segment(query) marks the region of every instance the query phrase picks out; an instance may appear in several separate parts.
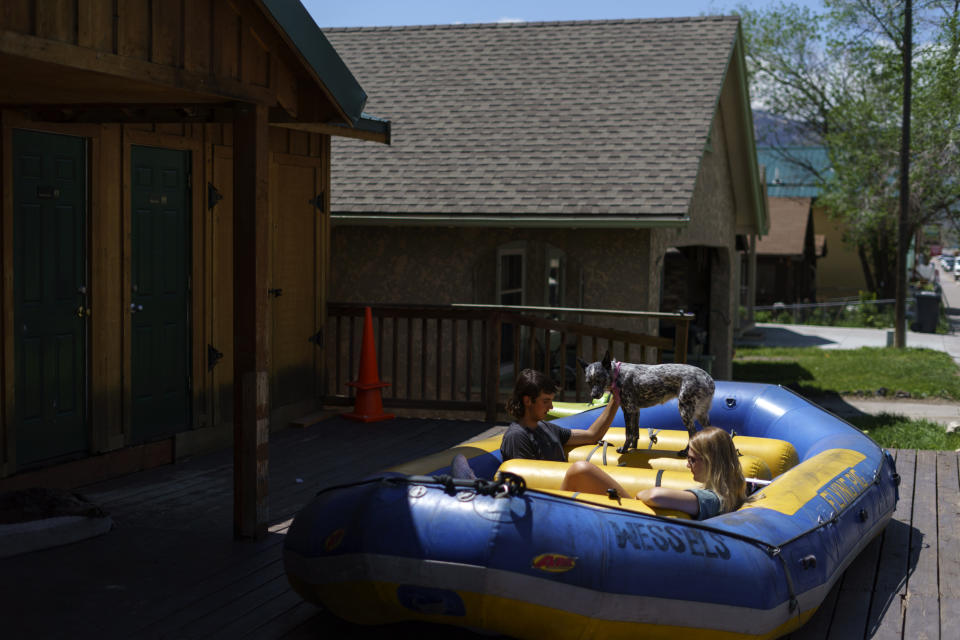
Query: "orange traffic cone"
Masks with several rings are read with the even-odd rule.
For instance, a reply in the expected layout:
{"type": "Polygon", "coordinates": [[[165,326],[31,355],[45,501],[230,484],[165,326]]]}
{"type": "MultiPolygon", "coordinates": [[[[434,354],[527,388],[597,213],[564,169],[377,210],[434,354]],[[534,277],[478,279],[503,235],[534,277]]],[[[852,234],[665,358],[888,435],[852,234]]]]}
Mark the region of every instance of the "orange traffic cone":
{"type": "Polygon", "coordinates": [[[378,377],[376,356],[372,320],[372,313],[370,307],[365,308],[365,321],[362,339],[359,376],[357,381],[346,383],[357,389],[354,412],[341,414],[346,418],[363,422],[373,422],[393,419],[395,415],[383,413],[381,389],[390,383],[381,382],[378,377]]]}

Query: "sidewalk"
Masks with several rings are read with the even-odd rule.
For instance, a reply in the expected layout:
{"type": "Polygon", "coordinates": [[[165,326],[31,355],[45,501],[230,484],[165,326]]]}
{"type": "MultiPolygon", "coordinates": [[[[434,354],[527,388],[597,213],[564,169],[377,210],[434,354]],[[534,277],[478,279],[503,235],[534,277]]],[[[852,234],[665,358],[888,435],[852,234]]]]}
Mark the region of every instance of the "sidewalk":
{"type": "Polygon", "coordinates": [[[839,417],[846,419],[854,418],[862,414],[877,415],[884,413],[904,415],[913,418],[922,419],[948,426],[952,423],[960,423],[960,405],[952,402],[936,400],[924,401],[869,398],[860,398],[853,396],[834,397],[814,398],[810,400],[839,417]]]}
{"type": "MultiPolygon", "coordinates": [[[[856,349],[862,347],[885,347],[892,343],[893,329],[878,329],[805,325],[791,325],[767,323],[757,323],[756,326],[735,342],[739,346],[792,347],[818,347],[826,349],[856,349]]],[[[941,335],[908,331],[906,342],[907,347],[927,348],[948,353],[960,367],[960,334],[951,334],[941,335]]]]}
{"type": "MultiPolygon", "coordinates": [[[[888,343],[888,332],[892,343],[892,330],[802,325],[788,325],[765,323],[760,323],[735,342],[739,346],[792,347],[817,347],[825,349],[856,349],[862,347],[885,347],[888,343]]],[[[960,421],[960,407],[957,403],[939,400],[922,401],[906,399],[859,398],[854,396],[815,399],[821,406],[843,418],[855,417],[859,414],[876,415],[885,412],[930,420],[946,425],[960,421]]],[[[945,352],[960,366],[960,334],[943,335],[922,333],[908,331],[906,342],[908,347],[928,348],[945,352]]],[[[960,285],[952,285],[957,287],[956,295],[960,296],[960,285]]]]}

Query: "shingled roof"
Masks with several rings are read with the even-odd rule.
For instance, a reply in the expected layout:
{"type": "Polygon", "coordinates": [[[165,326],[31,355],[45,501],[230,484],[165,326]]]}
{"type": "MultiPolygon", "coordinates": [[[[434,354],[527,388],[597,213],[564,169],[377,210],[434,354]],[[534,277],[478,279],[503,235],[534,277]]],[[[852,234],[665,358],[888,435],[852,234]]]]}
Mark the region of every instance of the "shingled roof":
{"type": "Polygon", "coordinates": [[[323,30],[370,97],[366,108],[392,120],[392,147],[339,139],[333,141],[332,209],[336,218],[368,217],[529,219],[629,219],[640,225],[680,222],[687,216],[698,171],[738,33],[738,17],[491,24],[323,30]]]}
{"type": "Polygon", "coordinates": [[[770,197],[768,203],[768,208],[770,219],[770,229],[769,234],[759,239],[756,246],[757,254],[763,256],[800,256],[804,254],[808,228],[811,223],[811,199],[802,197],[794,198],[770,197]]]}

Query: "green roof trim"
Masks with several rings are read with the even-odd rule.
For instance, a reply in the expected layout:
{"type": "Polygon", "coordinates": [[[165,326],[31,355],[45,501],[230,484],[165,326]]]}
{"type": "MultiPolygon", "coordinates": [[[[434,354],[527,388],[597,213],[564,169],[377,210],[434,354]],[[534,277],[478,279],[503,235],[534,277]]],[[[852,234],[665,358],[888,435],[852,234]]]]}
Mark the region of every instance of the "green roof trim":
{"type": "Polygon", "coordinates": [[[353,226],[377,226],[382,225],[424,227],[479,227],[502,228],[557,228],[612,229],[675,228],[686,226],[691,222],[688,216],[638,215],[605,215],[599,214],[562,216],[479,214],[468,215],[458,214],[355,213],[331,212],[331,221],[334,225],[353,226]]]}
{"type": "Polygon", "coordinates": [[[294,45],[322,82],[343,113],[349,118],[352,125],[356,126],[362,118],[367,95],[334,48],[327,39],[303,5],[299,0],[260,0],[276,22],[286,33],[294,45]]]}

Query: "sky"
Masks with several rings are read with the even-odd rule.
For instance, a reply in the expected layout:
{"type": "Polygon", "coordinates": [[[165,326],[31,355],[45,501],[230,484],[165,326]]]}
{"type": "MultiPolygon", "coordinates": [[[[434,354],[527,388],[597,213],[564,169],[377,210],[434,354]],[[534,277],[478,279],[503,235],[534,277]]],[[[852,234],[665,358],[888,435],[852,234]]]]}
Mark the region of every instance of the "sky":
{"type": "MultiPolygon", "coordinates": [[[[301,0],[319,27],[340,27],[488,23],[506,21],[545,21],[696,16],[703,14],[730,14],[734,6],[742,4],[755,8],[772,4],[771,0],[347,0],[301,0]]],[[[794,0],[794,4],[802,4],[818,10],[823,6],[821,0],[794,0]]]]}

